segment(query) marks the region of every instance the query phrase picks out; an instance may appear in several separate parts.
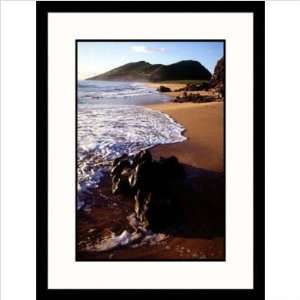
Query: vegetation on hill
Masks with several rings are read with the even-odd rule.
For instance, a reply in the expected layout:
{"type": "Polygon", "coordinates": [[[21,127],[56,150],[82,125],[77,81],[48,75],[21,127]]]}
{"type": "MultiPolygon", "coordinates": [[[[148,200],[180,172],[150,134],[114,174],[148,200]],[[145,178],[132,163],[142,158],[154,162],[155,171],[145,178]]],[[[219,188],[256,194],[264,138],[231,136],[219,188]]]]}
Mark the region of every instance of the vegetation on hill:
{"type": "Polygon", "coordinates": [[[168,81],[193,80],[209,80],[212,75],[202,64],[197,61],[189,60],[185,60],[172,64],[168,65],[156,64],[151,64],[147,62],[143,61],[135,62],[126,64],[117,68],[111,70],[105,73],[88,78],[90,80],[101,80],[124,81],[139,81],[143,82],[147,81],[152,82],[168,81]]]}

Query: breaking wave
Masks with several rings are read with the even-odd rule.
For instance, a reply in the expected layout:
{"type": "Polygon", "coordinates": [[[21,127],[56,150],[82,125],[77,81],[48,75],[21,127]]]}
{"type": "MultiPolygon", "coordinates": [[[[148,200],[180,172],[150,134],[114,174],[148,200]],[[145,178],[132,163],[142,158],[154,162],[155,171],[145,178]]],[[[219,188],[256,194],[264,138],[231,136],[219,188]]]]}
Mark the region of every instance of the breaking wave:
{"type": "Polygon", "coordinates": [[[159,95],[159,93],[153,88],[148,87],[140,83],[130,82],[119,82],[107,81],[85,80],[80,80],[78,83],[78,95],[79,99],[84,100],[82,101],[93,99],[99,100],[104,99],[121,98],[125,98],[137,96],[154,95],[159,95]]]}
{"type": "Polygon", "coordinates": [[[107,168],[112,160],[124,154],[132,155],[137,153],[142,150],[161,144],[181,142],[186,139],[182,134],[184,127],[177,123],[166,114],[146,108],[142,106],[126,105],[101,105],[101,107],[85,106],[79,106],[77,125],[78,126],[77,137],[77,156],[78,193],[77,206],[79,210],[85,203],[85,198],[92,188],[97,188],[107,168]]]}

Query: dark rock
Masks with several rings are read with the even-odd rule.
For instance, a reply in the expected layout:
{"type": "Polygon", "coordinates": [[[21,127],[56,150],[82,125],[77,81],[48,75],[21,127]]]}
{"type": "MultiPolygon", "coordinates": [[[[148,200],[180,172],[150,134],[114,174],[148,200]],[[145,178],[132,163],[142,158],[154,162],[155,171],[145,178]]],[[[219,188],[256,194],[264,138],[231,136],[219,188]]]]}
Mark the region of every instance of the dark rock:
{"type": "Polygon", "coordinates": [[[208,90],[209,88],[209,83],[207,82],[203,82],[199,85],[200,87],[199,86],[200,89],[198,90],[208,90]]]}
{"type": "Polygon", "coordinates": [[[164,86],[160,86],[157,90],[157,91],[162,92],[171,92],[171,89],[169,88],[164,86]]]}
{"type": "Polygon", "coordinates": [[[168,158],[160,157],[161,168],[164,174],[170,178],[179,178],[184,179],[185,175],[185,171],[183,167],[178,161],[178,159],[174,156],[172,156],[168,158]]]}
{"type": "Polygon", "coordinates": [[[138,189],[135,194],[134,196],[135,206],[135,212],[138,217],[140,217],[144,209],[144,205],[146,200],[147,193],[144,191],[140,189],[138,189]]]}
{"type": "Polygon", "coordinates": [[[127,154],[123,154],[123,155],[119,157],[114,160],[112,166],[115,167],[118,163],[119,162],[122,160],[128,159],[128,155],[127,154]]]}
{"type": "Polygon", "coordinates": [[[192,83],[187,84],[185,88],[182,89],[185,91],[198,91],[205,90],[209,88],[209,86],[208,82],[204,81],[199,84],[190,84],[192,83]]]}
{"type": "Polygon", "coordinates": [[[198,91],[200,88],[200,86],[193,84],[187,84],[184,90],[187,91],[198,91]]]}
{"type": "Polygon", "coordinates": [[[153,172],[152,173],[153,168],[152,163],[149,161],[143,161],[135,167],[129,178],[129,184],[133,191],[137,191],[138,189],[142,189],[148,191],[150,190],[151,183],[153,172]]]}
{"type": "Polygon", "coordinates": [[[174,92],[178,92],[185,91],[185,88],[178,88],[180,89],[175,89],[174,92]]]}
{"type": "Polygon", "coordinates": [[[181,97],[176,97],[173,101],[173,102],[182,103],[186,102],[201,103],[211,102],[220,99],[222,100],[224,96],[224,89],[218,92],[218,98],[215,97],[217,96],[205,96],[198,93],[190,93],[184,92],[183,96],[181,97]]]}
{"type": "Polygon", "coordinates": [[[133,162],[131,165],[128,159],[119,160],[111,172],[112,178],[112,192],[115,194],[125,194],[133,196],[135,214],[140,222],[145,228],[149,228],[153,230],[159,230],[177,222],[182,211],[180,208],[178,197],[178,189],[183,183],[185,179],[185,171],[182,165],[178,162],[177,158],[173,156],[166,158],[162,157],[158,160],[153,160],[150,152],[146,150],[140,152],[132,158],[133,162]]]}
{"type": "Polygon", "coordinates": [[[130,186],[128,180],[128,176],[127,176],[121,175],[123,176],[116,176],[112,177],[112,193],[115,194],[126,194],[126,195],[130,193],[130,186]]]}
{"type": "Polygon", "coordinates": [[[125,168],[129,168],[130,167],[130,163],[128,159],[126,159],[118,161],[116,165],[111,169],[111,175],[114,176],[120,176],[122,172],[125,168]]]}
{"type": "Polygon", "coordinates": [[[218,61],[214,70],[214,73],[209,81],[204,81],[199,84],[188,83],[183,89],[178,89],[184,91],[182,97],[177,97],[172,101],[178,103],[187,102],[202,103],[214,101],[223,101],[225,96],[225,62],[224,57],[218,61]],[[198,92],[197,94],[189,93],[188,92],[202,91],[200,90],[206,90],[204,91],[210,90],[216,93],[214,96],[201,96],[198,92]]]}
{"type": "Polygon", "coordinates": [[[213,76],[211,78],[209,82],[209,88],[212,88],[216,90],[219,94],[220,98],[224,98],[225,94],[225,62],[224,57],[218,61],[216,66],[214,70],[213,76]]]}
{"type": "Polygon", "coordinates": [[[223,98],[224,100],[225,94],[225,87],[223,83],[220,83],[217,88],[217,90],[219,94],[219,98],[223,98]]]}
{"type": "Polygon", "coordinates": [[[175,204],[173,199],[168,194],[164,195],[149,193],[145,199],[145,203],[143,209],[140,214],[141,214],[141,221],[144,222],[144,225],[150,227],[154,231],[160,231],[168,226],[175,225],[178,219],[178,211],[175,204]]]}
{"type": "Polygon", "coordinates": [[[141,151],[137,154],[134,156],[133,161],[133,167],[134,167],[140,163],[144,161],[152,161],[152,156],[150,152],[148,151],[150,150],[143,150],[141,151]]]}

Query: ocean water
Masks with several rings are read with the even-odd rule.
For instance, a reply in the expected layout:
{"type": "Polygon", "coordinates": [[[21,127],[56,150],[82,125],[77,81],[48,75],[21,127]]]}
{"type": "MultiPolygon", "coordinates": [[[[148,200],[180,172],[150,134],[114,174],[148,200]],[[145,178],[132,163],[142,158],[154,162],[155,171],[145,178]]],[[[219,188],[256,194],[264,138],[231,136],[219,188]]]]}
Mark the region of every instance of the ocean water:
{"type": "Polygon", "coordinates": [[[149,88],[139,83],[117,82],[89,81],[78,81],[77,122],[77,176],[78,180],[77,205],[78,209],[91,205],[88,200],[93,189],[101,187],[101,179],[108,170],[111,164],[112,160],[124,154],[132,155],[142,150],[161,144],[180,142],[186,139],[183,135],[184,127],[177,123],[166,114],[146,108],[142,105],[149,103],[161,103],[169,100],[168,96],[159,93],[154,89],[149,88]]]}
{"type": "Polygon", "coordinates": [[[135,105],[150,104],[163,102],[169,100],[169,96],[162,94],[158,92],[154,88],[150,88],[141,83],[127,82],[99,81],[91,80],[78,80],[78,99],[80,104],[104,104],[135,105]]]}

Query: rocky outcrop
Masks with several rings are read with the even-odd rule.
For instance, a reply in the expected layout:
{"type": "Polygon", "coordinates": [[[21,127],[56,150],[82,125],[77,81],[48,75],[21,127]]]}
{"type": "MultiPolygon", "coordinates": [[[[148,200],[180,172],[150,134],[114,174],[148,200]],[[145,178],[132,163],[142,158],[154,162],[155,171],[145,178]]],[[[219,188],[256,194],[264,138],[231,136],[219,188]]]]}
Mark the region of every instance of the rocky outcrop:
{"type": "Polygon", "coordinates": [[[184,87],[184,91],[197,91],[206,90],[208,88],[208,84],[207,82],[203,82],[199,84],[187,84],[185,88],[184,87]]]}
{"type": "Polygon", "coordinates": [[[171,225],[178,223],[182,216],[182,211],[178,197],[178,189],[184,184],[185,176],[185,172],[183,167],[174,156],[167,158],[162,157],[158,160],[153,160],[150,152],[145,150],[132,157],[124,156],[117,159],[113,162],[113,166],[111,170],[112,182],[112,190],[113,194],[122,194],[129,195],[134,202],[135,212],[137,218],[144,228],[150,229],[154,231],[163,229],[171,225]]]}
{"type": "Polygon", "coordinates": [[[159,92],[164,92],[162,93],[167,92],[171,92],[171,89],[167,87],[163,86],[159,86],[159,88],[157,88],[158,93],[159,92]]]}
{"type": "Polygon", "coordinates": [[[199,103],[215,101],[223,101],[225,96],[225,62],[223,57],[217,63],[213,74],[211,79],[207,82],[203,82],[199,84],[188,84],[183,88],[175,91],[183,91],[183,94],[181,96],[177,96],[173,101],[178,103],[187,102],[194,102],[199,103]],[[211,96],[206,96],[199,93],[192,93],[196,91],[211,91],[211,96]],[[190,91],[191,93],[186,93],[190,91]]]}
{"type": "Polygon", "coordinates": [[[174,90],[176,92],[187,91],[185,92],[192,91],[199,91],[206,90],[210,87],[209,86],[207,81],[205,81],[199,84],[188,83],[185,87],[174,90]]]}
{"type": "Polygon", "coordinates": [[[209,82],[209,88],[212,88],[219,92],[220,96],[220,97],[224,98],[225,94],[225,62],[224,57],[218,61],[213,73],[212,77],[209,82]]]}
{"type": "Polygon", "coordinates": [[[217,101],[218,99],[214,96],[206,96],[202,95],[199,93],[190,93],[184,92],[182,96],[177,96],[174,100],[173,98],[173,102],[178,103],[190,102],[197,103],[204,103],[208,102],[217,101]]]}

